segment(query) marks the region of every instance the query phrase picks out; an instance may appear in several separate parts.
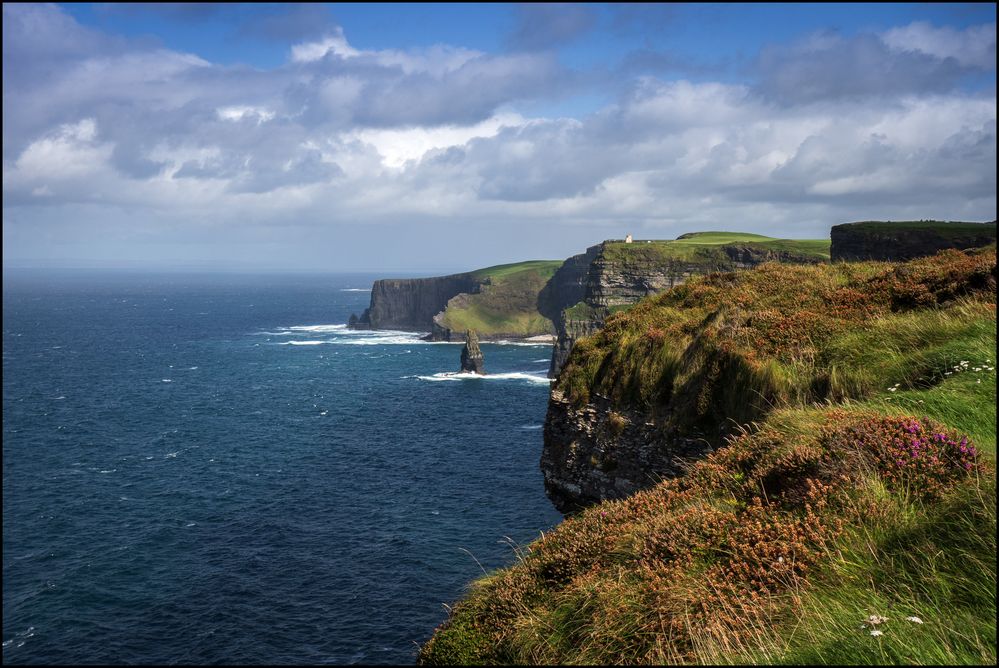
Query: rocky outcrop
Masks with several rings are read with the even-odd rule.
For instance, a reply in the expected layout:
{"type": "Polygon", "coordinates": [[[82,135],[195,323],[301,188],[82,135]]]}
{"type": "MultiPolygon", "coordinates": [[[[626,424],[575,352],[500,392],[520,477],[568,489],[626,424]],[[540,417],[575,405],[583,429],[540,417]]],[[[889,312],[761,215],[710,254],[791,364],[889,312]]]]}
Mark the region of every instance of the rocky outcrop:
{"type": "Polygon", "coordinates": [[[669,289],[683,283],[692,277],[718,271],[732,271],[752,268],[766,262],[818,263],[821,258],[786,250],[773,249],[750,243],[703,247],[683,256],[670,255],[659,245],[638,243],[626,245],[613,242],[605,242],[589,249],[585,255],[590,261],[579,302],[564,310],[555,319],[557,338],[548,375],[555,378],[564,365],[576,340],[600,330],[606,318],[616,308],[632,305],[643,298],[669,289]]]}
{"type": "Polygon", "coordinates": [[[553,350],[548,376],[554,379],[566,362],[574,344],[580,338],[594,334],[601,329],[609,311],[604,308],[596,308],[587,306],[585,302],[581,302],[575,308],[563,310],[556,322],[556,339],[553,350]]]}
{"type": "Polygon", "coordinates": [[[392,329],[410,331],[432,331],[434,316],[445,308],[449,300],[461,293],[474,293],[480,289],[481,282],[471,274],[465,273],[438,277],[410,279],[383,279],[375,281],[372,288],[370,305],[360,317],[352,316],[347,326],[357,329],[392,329]]]}
{"type": "Polygon", "coordinates": [[[889,222],[868,221],[837,225],[831,228],[831,261],[860,261],[864,260],[901,261],[932,255],[941,250],[950,248],[963,249],[982,247],[996,242],[996,221],[985,223],[924,221],[906,222],[889,222]]]}
{"type": "Polygon", "coordinates": [[[537,304],[538,311],[554,323],[558,322],[563,311],[583,300],[586,294],[590,266],[602,248],[602,244],[589,247],[584,253],[575,255],[567,259],[555,273],[538,295],[537,304]]]}
{"type": "Polygon", "coordinates": [[[704,440],[671,436],[644,415],[618,407],[614,410],[609,399],[598,397],[581,407],[574,407],[557,389],[551,394],[544,430],[544,447],[541,462],[546,492],[557,509],[564,513],[572,513],[588,505],[607,499],[620,499],[663,480],[681,474],[685,463],[704,456],[710,450],[704,440]]]}
{"type": "Polygon", "coordinates": [[[484,357],[481,351],[475,330],[469,330],[466,334],[466,340],[461,355],[461,372],[472,373],[484,375],[484,357]]]}

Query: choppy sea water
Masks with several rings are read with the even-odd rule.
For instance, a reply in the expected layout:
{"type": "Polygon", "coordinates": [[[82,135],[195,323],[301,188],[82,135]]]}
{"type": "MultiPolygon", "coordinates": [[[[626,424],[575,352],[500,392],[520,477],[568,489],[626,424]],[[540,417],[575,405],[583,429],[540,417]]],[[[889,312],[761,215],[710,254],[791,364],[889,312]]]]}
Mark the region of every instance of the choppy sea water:
{"type": "Polygon", "coordinates": [[[3,277],[3,661],[15,663],[407,663],[446,615],[442,604],[457,599],[474,576],[515,560],[514,546],[526,544],[561,519],[546,498],[538,465],[547,395],[548,346],[482,344],[489,379],[456,376],[461,346],[425,343],[405,332],[348,332],[342,324],[367,304],[372,275],[292,276],[176,275],[20,272],[3,277]]]}

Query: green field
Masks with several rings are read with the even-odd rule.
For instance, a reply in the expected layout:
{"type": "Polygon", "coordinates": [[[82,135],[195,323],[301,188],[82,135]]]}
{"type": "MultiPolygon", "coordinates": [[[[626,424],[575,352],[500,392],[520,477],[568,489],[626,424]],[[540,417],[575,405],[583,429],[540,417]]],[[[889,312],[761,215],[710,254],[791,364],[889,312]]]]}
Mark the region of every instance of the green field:
{"type": "Polygon", "coordinates": [[[996,335],[995,248],[974,252],[944,251],[934,257],[895,264],[873,262],[807,266],[766,265],[754,271],[699,277],[609,318],[601,332],[578,341],[554,389],[581,406],[597,393],[615,408],[637,411],[684,436],[699,433],[710,440],[720,425],[730,425],[731,437],[684,475],[623,499],[590,507],[517,552],[515,565],[481,577],[420,652],[421,663],[590,664],[996,664],[996,335]]]}
{"type": "Polygon", "coordinates": [[[759,250],[784,251],[794,254],[802,259],[829,260],[830,241],[826,239],[777,239],[761,235],[748,233],[710,231],[685,234],[674,240],[638,240],[629,244],[622,241],[610,241],[605,244],[603,256],[609,260],[625,262],[639,260],[665,262],[672,259],[716,263],[724,263],[727,257],[721,248],[728,246],[759,250]]]}
{"type": "Polygon", "coordinates": [[[549,279],[562,264],[562,260],[531,260],[520,262],[493,266],[473,271],[471,274],[478,279],[488,279],[496,283],[500,282],[509,277],[521,275],[527,272],[532,272],[549,279]]]}
{"type": "Polygon", "coordinates": [[[471,273],[478,279],[485,281],[479,294],[462,295],[450,301],[440,324],[459,334],[473,328],[481,336],[530,336],[554,333],[554,324],[537,310],[538,295],[555,272],[561,265],[561,261],[534,260],[479,269],[471,273]]]}

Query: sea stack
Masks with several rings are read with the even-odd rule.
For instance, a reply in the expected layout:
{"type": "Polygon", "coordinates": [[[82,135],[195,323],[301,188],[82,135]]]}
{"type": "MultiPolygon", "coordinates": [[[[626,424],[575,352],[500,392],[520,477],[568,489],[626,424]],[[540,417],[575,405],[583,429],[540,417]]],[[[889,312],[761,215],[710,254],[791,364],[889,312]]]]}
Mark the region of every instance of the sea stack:
{"type": "Polygon", "coordinates": [[[477,335],[474,329],[466,331],[466,342],[461,354],[461,372],[469,372],[481,375],[485,375],[484,368],[484,362],[483,355],[480,349],[477,335]]]}

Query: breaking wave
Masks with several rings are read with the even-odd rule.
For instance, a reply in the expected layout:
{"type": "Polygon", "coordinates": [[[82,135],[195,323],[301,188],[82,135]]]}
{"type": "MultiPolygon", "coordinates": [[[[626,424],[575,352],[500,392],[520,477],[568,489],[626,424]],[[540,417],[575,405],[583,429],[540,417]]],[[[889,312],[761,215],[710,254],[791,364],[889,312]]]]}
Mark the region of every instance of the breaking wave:
{"type": "Polygon", "coordinates": [[[418,379],[431,382],[454,381],[486,381],[509,380],[522,380],[537,384],[542,384],[547,385],[551,383],[552,379],[536,374],[523,372],[510,372],[480,375],[468,372],[441,372],[430,375],[418,375],[414,377],[418,379]]]}

